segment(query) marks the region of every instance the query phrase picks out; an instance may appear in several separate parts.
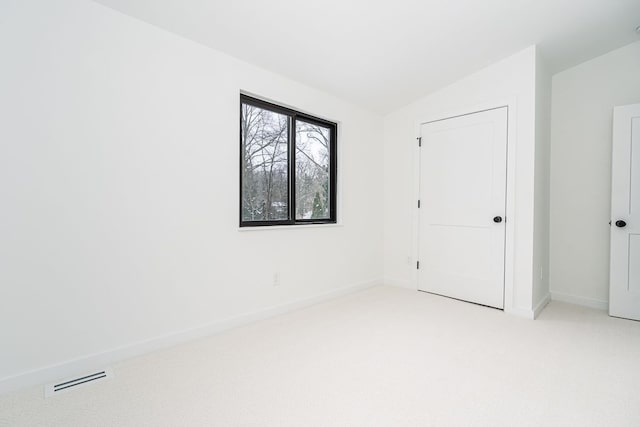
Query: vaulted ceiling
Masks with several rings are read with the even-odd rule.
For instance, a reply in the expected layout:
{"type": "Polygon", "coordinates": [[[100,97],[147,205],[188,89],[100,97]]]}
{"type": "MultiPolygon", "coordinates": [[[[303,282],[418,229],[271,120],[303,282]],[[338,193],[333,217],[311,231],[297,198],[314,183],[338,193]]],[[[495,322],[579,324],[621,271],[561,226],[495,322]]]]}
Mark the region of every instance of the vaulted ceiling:
{"type": "Polygon", "coordinates": [[[533,44],[537,44],[554,73],[609,51],[640,39],[635,29],[640,23],[640,0],[329,0],[317,1],[285,0],[96,0],[100,3],[142,20],[298,81],[323,90],[378,112],[388,112],[533,44]]]}

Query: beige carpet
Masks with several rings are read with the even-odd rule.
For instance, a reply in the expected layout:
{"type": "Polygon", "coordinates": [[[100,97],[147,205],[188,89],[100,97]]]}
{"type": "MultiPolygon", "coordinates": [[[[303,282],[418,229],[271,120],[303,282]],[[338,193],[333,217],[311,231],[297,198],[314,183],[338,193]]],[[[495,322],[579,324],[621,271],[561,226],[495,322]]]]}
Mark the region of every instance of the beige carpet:
{"type": "Polygon", "coordinates": [[[385,287],[379,287],[132,360],[114,366],[115,378],[44,400],[41,387],[0,397],[0,425],[16,426],[521,426],[640,426],[640,322],[610,318],[603,312],[552,301],[537,321],[523,320],[491,309],[414,291],[385,287]]]}

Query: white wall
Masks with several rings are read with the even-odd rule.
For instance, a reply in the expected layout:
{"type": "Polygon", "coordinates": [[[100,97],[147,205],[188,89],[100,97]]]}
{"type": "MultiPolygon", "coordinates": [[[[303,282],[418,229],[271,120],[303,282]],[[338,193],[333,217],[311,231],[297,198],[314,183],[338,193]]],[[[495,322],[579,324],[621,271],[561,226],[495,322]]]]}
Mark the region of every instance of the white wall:
{"type": "Polygon", "coordinates": [[[551,76],[544,59],[538,52],[536,59],[536,95],[535,161],[534,242],[533,265],[533,308],[539,313],[550,299],[549,286],[549,246],[550,230],[549,226],[550,172],[550,137],[551,115],[551,76]]]}
{"type": "Polygon", "coordinates": [[[636,42],[557,74],[553,77],[552,90],[551,202],[550,211],[551,232],[550,253],[550,286],[554,298],[604,308],[608,306],[610,211],[612,110],[614,106],[640,102],[640,42],[636,42]]]}
{"type": "Polygon", "coordinates": [[[78,0],[40,1],[4,1],[0,7],[0,196],[3,204],[0,210],[0,389],[44,379],[90,362],[110,360],[105,354],[124,356],[170,342],[191,328],[208,327],[238,316],[268,312],[335,291],[371,284],[382,278],[382,125],[378,116],[323,93],[252,66],[89,1],[78,0]],[[238,231],[238,136],[239,90],[248,91],[339,123],[340,226],[238,231]],[[271,285],[276,270],[282,275],[280,287],[271,285]]]}
{"type": "Polygon", "coordinates": [[[386,282],[415,289],[415,229],[416,199],[415,184],[416,130],[418,123],[495,106],[509,105],[509,179],[507,217],[507,266],[505,310],[532,318],[534,202],[535,107],[536,49],[533,46],[440,90],[384,117],[384,273],[386,282]]]}

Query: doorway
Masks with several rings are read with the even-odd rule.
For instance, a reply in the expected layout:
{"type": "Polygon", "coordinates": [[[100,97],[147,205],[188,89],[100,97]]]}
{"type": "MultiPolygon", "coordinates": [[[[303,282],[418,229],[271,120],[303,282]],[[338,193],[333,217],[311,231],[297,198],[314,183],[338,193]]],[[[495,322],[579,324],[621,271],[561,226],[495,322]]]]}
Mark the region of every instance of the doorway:
{"type": "Polygon", "coordinates": [[[508,107],[500,107],[421,124],[420,130],[420,151],[418,259],[418,289],[432,293],[501,309],[504,309],[506,210],[507,154],[507,127],[508,107]]]}

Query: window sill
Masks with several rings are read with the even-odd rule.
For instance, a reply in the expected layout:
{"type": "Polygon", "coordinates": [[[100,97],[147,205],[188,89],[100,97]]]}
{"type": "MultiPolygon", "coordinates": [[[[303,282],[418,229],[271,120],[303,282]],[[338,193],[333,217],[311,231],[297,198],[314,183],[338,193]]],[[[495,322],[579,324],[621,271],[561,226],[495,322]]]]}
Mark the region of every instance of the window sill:
{"type": "Polygon", "coordinates": [[[339,223],[327,223],[323,224],[303,224],[283,225],[261,226],[256,226],[238,227],[239,232],[259,231],[274,230],[285,230],[296,229],[319,228],[330,228],[343,227],[343,224],[339,223]]]}

